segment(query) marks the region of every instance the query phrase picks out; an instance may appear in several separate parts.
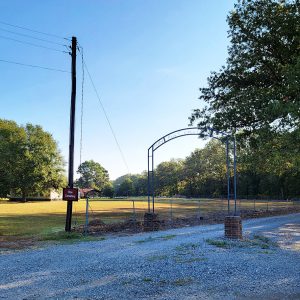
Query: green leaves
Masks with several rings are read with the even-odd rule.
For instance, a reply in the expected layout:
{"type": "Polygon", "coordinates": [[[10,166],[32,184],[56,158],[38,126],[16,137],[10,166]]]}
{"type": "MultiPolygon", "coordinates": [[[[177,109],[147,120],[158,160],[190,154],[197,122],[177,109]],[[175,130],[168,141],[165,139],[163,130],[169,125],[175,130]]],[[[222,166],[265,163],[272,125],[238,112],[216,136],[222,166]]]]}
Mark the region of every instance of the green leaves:
{"type": "Polygon", "coordinates": [[[64,185],[65,179],[63,173],[63,160],[57,147],[57,144],[51,135],[43,130],[42,127],[29,124],[25,126],[18,126],[14,121],[0,120],[0,193],[4,195],[11,192],[20,195],[25,199],[28,194],[35,195],[51,188],[58,189],[64,185]]]}
{"type": "Polygon", "coordinates": [[[77,173],[80,174],[80,178],[76,181],[75,185],[81,188],[89,188],[96,189],[102,191],[105,186],[109,183],[109,176],[107,170],[103,168],[100,164],[92,160],[90,160],[82,163],[79,167],[77,173]]]}
{"type": "Polygon", "coordinates": [[[242,130],[244,135],[248,135],[261,129],[269,128],[270,130],[287,129],[298,125],[300,116],[299,106],[300,88],[299,82],[300,74],[299,62],[300,56],[300,6],[298,1],[254,0],[240,0],[228,17],[230,45],[228,52],[227,66],[221,68],[219,72],[213,72],[208,79],[208,87],[200,88],[200,99],[207,104],[203,110],[195,110],[190,119],[191,123],[198,121],[198,125],[205,128],[211,126],[217,129],[235,131],[242,130]],[[276,120],[281,120],[276,128],[270,125],[276,120]]]}

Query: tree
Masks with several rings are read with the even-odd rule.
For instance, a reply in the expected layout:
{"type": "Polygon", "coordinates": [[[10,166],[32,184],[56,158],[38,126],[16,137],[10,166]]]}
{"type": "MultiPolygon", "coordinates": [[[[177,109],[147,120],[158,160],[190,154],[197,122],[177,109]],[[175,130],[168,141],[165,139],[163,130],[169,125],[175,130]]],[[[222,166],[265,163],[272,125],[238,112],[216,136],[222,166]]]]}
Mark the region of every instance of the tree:
{"type": "Polygon", "coordinates": [[[80,178],[74,184],[80,188],[88,188],[97,189],[101,191],[103,190],[105,186],[109,184],[109,176],[107,170],[103,168],[100,164],[92,160],[90,160],[82,163],[78,168],[78,169],[77,173],[80,174],[80,178]]]}
{"type": "Polygon", "coordinates": [[[65,181],[63,166],[64,163],[57,146],[57,144],[50,133],[44,131],[41,126],[35,126],[31,124],[24,126],[18,126],[14,121],[0,120],[0,166],[1,186],[5,186],[4,190],[9,191],[13,191],[17,194],[21,194],[24,201],[29,194],[42,193],[50,188],[58,189],[64,185],[65,181]]]}
{"type": "Polygon", "coordinates": [[[171,196],[175,194],[178,194],[179,190],[179,184],[182,178],[183,161],[181,160],[176,160],[172,159],[171,161],[167,162],[163,162],[158,165],[155,171],[155,175],[156,191],[159,195],[160,194],[168,196],[171,196]]]}
{"type": "Polygon", "coordinates": [[[19,127],[16,123],[12,121],[4,120],[0,119],[0,196],[6,197],[10,193],[11,189],[16,186],[16,180],[20,171],[20,166],[21,162],[24,157],[23,145],[25,144],[26,138],[26,133],[24,128],[19,127]]]}
{"type": "Polygon", "coordinates": [[[290,196],[295,196],[300,194],[299,184],[300,166],[300,154],[298,148],[294,144],[300,144],[300,130],[296,130],[292,132],[280,133],[274,133],[263,139],[257,140],[256,147],[251,147],[251,145],[247,144],[239,151],[239,170],[238,174],[239,192],[242,195],[256,195],[260,194],[278,196],[281,198],[286,198],[290,196]]]}
{"type": "Polygon", "coordinates": [[[226,158],[225,147],[220,141],[212,140],[202,149],[197,149],[190,154],[184,161],[183,171],[185,184],[184,183],[185,194],[188,196],[211,195],[220,195],[226,193],[226,158]]]}
{"type": "Polygon", "coordinates": [[[123,196],[132,196],[134,192],[134,188],[132,179],[130,178],[126,178],[120,185],[118,191],[118,195],[123,196]]]}
{"type": "Polygon", "coordinates": [[[140,196],[147,195],[148,184],[147,173],[145,170],[142,174],[140,174],[136,175],[133,181],[134,189],[134,193],[136,196],[140,196]]]}
{"type": "Polygon", "coordinates": [[[108,182],[108,183],[104,185],[102,192],[102,196],[112,198],[114,194],[114,190],[113,185],[111,182],[108,182]]]}
{"type": "Polygon", "coordinates": [[[206,128],[210,126],[220,130],[240,131],[246,136],[263,131],[272,131],[293,130],[298,127],[300,120],[300,112],[299,108],[300,96],[300,4],[299,0],[239,0],[228,17],[230,44],[226,67],[224,65],[219,72],[213,72],[208,79],[208,87],[200,88],[200,97],[207,105],[202,109],[196,109],[190,118],[191,123],[198,121],[199,127],[206,128]]]}
{"type": "Polygon", "coordinates": [[[117,196],[127,195],[128,190],[125,185],[125,190],[122,186],[123,182],[129,179],[132,181],[132,185],[129,190],[130,190],[131,195],[138,196],[142,196],[147,194],[147,172],[144,171],[142,174],[126,174],[117,178],[117,179],[113,181],[113,185],[115,194],[117,196]]]}

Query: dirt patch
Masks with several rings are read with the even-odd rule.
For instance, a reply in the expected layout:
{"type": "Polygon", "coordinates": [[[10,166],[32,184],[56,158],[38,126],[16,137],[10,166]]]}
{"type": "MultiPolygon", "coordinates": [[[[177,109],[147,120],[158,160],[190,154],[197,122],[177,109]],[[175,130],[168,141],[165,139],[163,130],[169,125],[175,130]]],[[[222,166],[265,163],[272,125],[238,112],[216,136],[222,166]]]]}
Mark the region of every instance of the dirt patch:
{"type": "MultiPolygon", "coordinates": [[[[144,231],[143,222],[132,220],[128,220],[124,222],[117,223],[111,224],[106,224],[99,219],[97,219],[90,222],[88,230],[90,235],[100,235],[109,233],[126,234],[130,234],[144,231]]],[[[186,227],[191,226],[204,225],[219,224],[224,222],[225,217],[228,214],[224,212],[213,212],[206,215],[202,217],[195,215],[188,218],[173,218],[172,220],[168,219],[167,220],[163,219],[160,220],[160,229],[163,230],[174,228],[186,227]]],[[[287,208],[279,210],[265,210],[251,211],[243,210],[240,214],[242,219],[246,219],[268,217],[280,215],[290,214],[300,212],[300,207],[294,207],[292,208],[287,208]]],[[[82,225],[73,229],[78,232],[84,232],[84,226],[82,225]]]]}
{"type": "MultiPolygon", "coordinates": [[[[110,224],[106,224],[100,219],[94,219],[89,224],[88,233],[92,236],[100,236],[109,234],[124,235],[128,235],[144,231],[143,222],[132,220],[110,224]]],[[[164,230],[172,228],[176,228],[203,225],[219,224],[224,222],[224,218],[228,214],[224,212],[213,212],[200,217],[195,215],[188,218],[184,218],[162,219],[160,221],[160,229],[164,230]]],[[[26,238],[18,236],[0,236],[0,253],[6,253],[13,250],[19,250],[37,247],[43,244],[38,237],[30,237],[26,238]]],[[[257,210],[259,211],[244,210],[240,212],[242,219],[260,218],[290,214],[300,212],[300,207],[293,207],[277,210],[257,210]]],[[[83,224],[72,229],[75,232],[84,233],[85,229],[83,224]]]]}
{"type": "Polygon", "coordinates": [[[21,238],[17,236],[0,236],[0,253],[7,252],[11,250],[19,250],[31,248],[35,246],[37,242],[37,239],[33,238],[21,238]]]}

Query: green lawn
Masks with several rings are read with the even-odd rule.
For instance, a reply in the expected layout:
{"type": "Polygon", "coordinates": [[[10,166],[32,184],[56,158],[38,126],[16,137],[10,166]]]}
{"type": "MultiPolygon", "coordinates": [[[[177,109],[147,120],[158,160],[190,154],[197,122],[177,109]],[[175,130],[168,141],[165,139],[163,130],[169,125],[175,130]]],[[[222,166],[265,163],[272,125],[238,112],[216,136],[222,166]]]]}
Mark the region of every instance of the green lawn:
{"type": "MultiPolygon", "coordinates": [[[[4,238],[9,236],[26,237],[38,236],[41,237],[54,233],[63,231],[65,223],[66,202],[62,201],[40,202],[17,203],[0,200],[0,237],[4,238]]],[[[203,216],[208,213],[220,211],[227,212],[227,199],[180,199],[158,198],[155,204],[155,211],[159,214],[161,218],[166,219],[191,216],[195,214],[203,216]]],[[[135,201],[135,215],[133,215],[133,203],[132,199],[121,199],[113,200],[109,199],[91,200],[89,209],[90,219],[98,218],[107,223],[118,222],[134,217],[141,221],[148,207],[147,198],[133,198],[135,201]]],[[[86,205],[85,200],[81,200],[73,204],[73,217],[72,221],[73,225],[77,225],[84,224],[85,218],[85,209],[86,205]]],[[[271,201],[273,202],[261,201],[256,201],[255,206],[256,209],[271,209],[289,207],[293,206],[293,202],[271,201]]],[[[254,209],[254,201],[238,201],[238,207],[242,209],[254,209]]],[[[233,201],[231,201],[231,206],[233,210],[233,201]]]]}

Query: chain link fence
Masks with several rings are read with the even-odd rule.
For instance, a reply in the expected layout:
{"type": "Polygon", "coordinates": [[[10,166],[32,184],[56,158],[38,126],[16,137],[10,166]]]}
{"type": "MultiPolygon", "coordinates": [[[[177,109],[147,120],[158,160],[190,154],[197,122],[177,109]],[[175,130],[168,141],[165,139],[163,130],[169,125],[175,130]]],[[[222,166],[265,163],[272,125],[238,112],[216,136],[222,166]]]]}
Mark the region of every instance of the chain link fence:
{"type": "MultiPolygon", "coordinates": [[[[74,204],[73,226],[87,229],[86,226],[102,226],[106,225],[114,231],[114,227],[122,230],[121,224],[130,224],[134,227],[138,228],[143,223],[144,215],[148,210],[148,204],[147,197],[131,197],[127,198],[110,199],[96,198],[90,198],[87,207],[85,198],[74,204]]],[[[187,225],[207,224],[212,223],[221,222],[228,213],[228,201],[225,197],[217,198],[195,198],[191,199],[187,198],[167,198],[161,197],[155,199],[155,213],[159,215],[159,219],[161,220],[165,227],[177,227],[187,225]]],[[[241,198],[237,199],[237,214],[243,217],[254,217],[296,212],[300,212],[300,203],[299,199],[282,200],[272,199],[269,197],[261,197],[253,199],[241,198]]],[[[229,206],[231,215],[234,213],[234,200],[230,200],[229,206]]]]}

